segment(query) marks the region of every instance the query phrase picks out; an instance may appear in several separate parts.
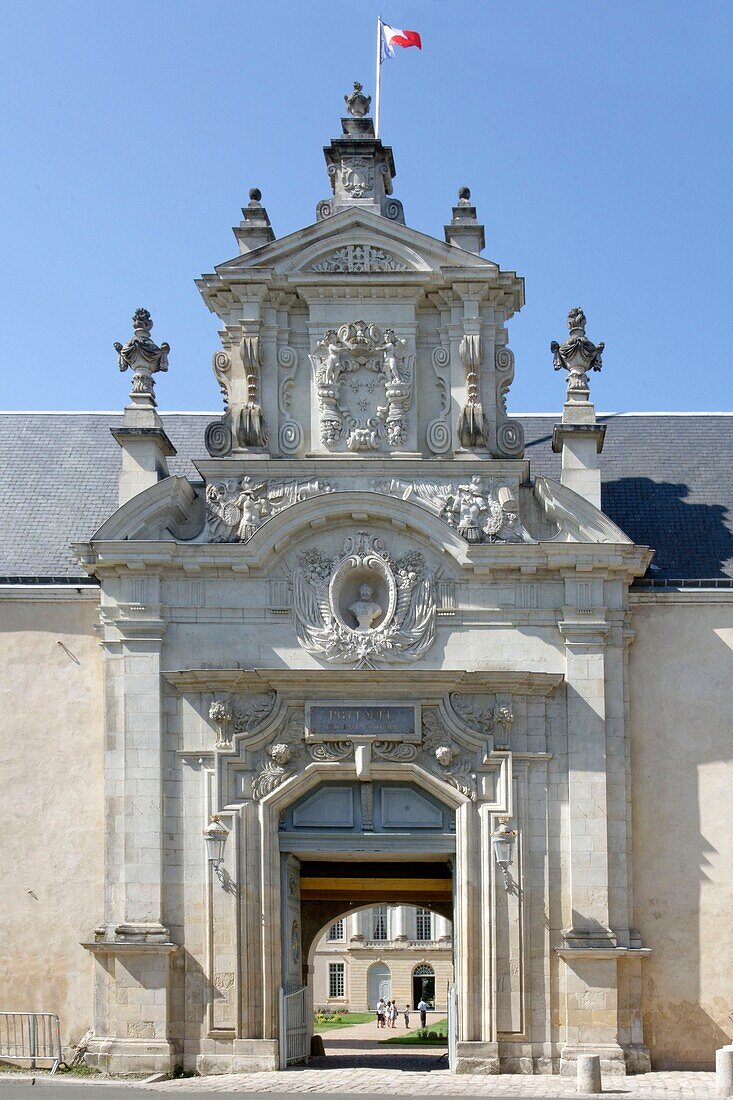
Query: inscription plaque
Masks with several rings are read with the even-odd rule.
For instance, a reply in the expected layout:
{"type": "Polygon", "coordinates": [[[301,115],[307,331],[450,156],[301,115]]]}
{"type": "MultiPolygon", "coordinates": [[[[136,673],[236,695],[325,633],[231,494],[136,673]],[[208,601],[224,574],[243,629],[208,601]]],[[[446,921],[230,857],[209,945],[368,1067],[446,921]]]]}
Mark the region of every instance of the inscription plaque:
{"type": "Polygon", "coordinates": [[[417,736],[415,707],[394,705],[314,705],[309,706],[308,737],[313,739],[344,740],[358,739],[363,740],[414,740],[417,736]]]}

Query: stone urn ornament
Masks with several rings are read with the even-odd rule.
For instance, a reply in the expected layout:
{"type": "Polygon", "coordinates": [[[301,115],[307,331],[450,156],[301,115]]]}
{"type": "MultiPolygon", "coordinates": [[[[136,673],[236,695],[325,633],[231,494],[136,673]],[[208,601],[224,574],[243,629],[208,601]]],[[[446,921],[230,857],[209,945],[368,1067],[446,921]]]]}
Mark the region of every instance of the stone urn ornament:
{"type": "Polygon", "coordinates": [[[567,383],[567,401],[589,401],[589,385],[588,372],[592,370],[598,372],[602,370],[602,353],[605,346],[604,341],[595,346],[586,336],[586,318],[580,306],[569,310],[567,321],[569,332],[568,339],[561,345],[555,341],[551,342],[550,349],[553,354],[553,366],[556,371],[564,369],[568,372],[567,383]]]}

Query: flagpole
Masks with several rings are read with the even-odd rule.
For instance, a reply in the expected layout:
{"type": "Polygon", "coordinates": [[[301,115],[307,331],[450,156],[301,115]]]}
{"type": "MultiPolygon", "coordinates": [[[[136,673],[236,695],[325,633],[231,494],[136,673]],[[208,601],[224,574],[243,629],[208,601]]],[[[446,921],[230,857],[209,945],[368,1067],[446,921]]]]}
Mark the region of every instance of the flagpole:
{"type": "Polygon", "coordinates": [[[375,137],[379,138],[380,116],[381,69],[381,28],[382,24],[381,15],[378,16],[377,31],[376,54],[376,83],[375,106],[375,137]]]}

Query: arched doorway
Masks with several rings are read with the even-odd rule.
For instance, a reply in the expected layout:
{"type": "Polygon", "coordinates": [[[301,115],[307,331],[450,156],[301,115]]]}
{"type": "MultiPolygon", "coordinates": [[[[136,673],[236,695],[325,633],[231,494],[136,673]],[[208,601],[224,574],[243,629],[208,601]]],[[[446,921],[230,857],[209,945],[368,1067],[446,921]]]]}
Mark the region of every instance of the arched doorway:
{"type": "Polygon", "coordinates": [[[435,1007],[436,999],[435,974],[433,967],[426,964],[421,964],[414,968],[412,979],[413,1008],[417,1009],[418,1004],[423,1001],[433,1008],[435,1007]]]}
{"type": "Polygon", "coordinates": [[[369,968],[367,977],[368,1005],[371,1010],[375,1010],[378,1002],[381,999],[386,1001],[391,999],[392,987],[390,968],[385,963],[374,963],[369,968]]]}

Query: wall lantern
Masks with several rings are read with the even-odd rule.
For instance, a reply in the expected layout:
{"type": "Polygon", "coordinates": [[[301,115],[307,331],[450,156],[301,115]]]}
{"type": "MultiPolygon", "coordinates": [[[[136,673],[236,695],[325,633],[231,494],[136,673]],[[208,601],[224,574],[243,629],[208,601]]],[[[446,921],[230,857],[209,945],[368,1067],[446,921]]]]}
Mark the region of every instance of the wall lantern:
{"type": "Polygon", "coordinates": [[[207,857],[218,877],[221,882],[223,878],[222,866],[226,841],[229,835],[229,831],[215,814],[207,827],[203,832],[207,853],[207,857]]]}
{"type": "Polygon", "coordinates": [[[496,861],[502,872],[505,889],[509,889],[511,881],[508,869],[513,861],[513,851],[517,833],[509,827],[508,818],[502,818],[497,828],[491,835],[492,844],[496,861]]]}

